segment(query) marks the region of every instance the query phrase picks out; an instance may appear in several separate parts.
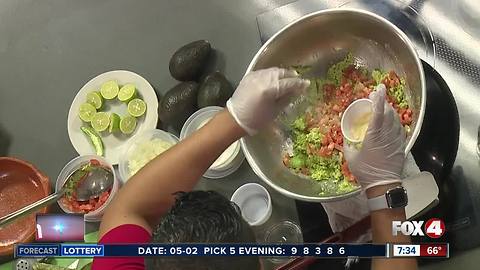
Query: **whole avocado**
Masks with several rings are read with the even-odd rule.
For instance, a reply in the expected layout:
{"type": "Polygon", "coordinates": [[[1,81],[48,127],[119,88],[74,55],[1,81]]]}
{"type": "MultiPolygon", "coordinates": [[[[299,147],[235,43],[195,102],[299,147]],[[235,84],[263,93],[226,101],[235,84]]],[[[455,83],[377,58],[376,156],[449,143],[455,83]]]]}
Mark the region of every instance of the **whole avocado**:
{"type": "Polygon", "coordinates": [[[195,82],[181,82],[172,88],[165,94],[160,103],[158,111],[160,120],[164,123],[170,125],[175,128],[180,128],[186,120],[196,109],[196,100],[198,89],[198,84],[195,82]]]}
{"type": "Polygon", "coordinates": [[[170,60],[169,65],[169,69],[172,77],[180,81],[193,81],[197,80],[200,76],[202,72],[208,61],[208,57],[211,52],[211,46],[209,42],[205,40],[198,40],[185,45],[177,50],[173,55],[170,60]]]}
{"type": "Polygon", "coordinates": [[[226,102],[232,95],[234,91],[233,87],[223,74],[217,71],[207,76],[201,85],[198,94],[197,103],[200,108],[211,106],[225,106],[226,102]]]}

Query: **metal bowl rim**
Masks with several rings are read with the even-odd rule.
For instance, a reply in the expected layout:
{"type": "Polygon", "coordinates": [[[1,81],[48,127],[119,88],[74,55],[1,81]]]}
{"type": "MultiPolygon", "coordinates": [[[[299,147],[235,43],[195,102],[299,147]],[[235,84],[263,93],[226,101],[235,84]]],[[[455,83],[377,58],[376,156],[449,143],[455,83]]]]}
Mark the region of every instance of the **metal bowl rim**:
{"type": "MultiPolygon", "coordinates": [[[[307,14],[286,25],[271,37],[265,43],[257,52],[247,68],[244,76],[250,72],[258,61],[261,55],[270,44],[274,42],[276,38],[292,26],[302,21],[319,15],[341,13],[354,13],[369,16],[389,26],[404,42],[407,48],[414,57],[420,77],[421,93],[421,101],[418,120],[415,128],[405,149],[405,156],[409,153],[415,142],[420,132],[423,122],[426,104],[426,85],[424,72],[422,63],[415,49],[413,44],[403,31],[386,19],[372,12],[354,8],[334,8],[330,9],[326,9],[307,14]]],[[[356,195],[360,193],[362,189],[359,188],[350,192],[333,196],[317,197],[301,195],[296,193],[291,192],[281,187],[270,181],[268,177],[260,170],[249,151],[244,137],[240,140],[244,154],[249,164],[257,176],[258,176],[271,187],[285,196],[295,199],[312,202],[328,202],[342,200],[356,195]]]]}

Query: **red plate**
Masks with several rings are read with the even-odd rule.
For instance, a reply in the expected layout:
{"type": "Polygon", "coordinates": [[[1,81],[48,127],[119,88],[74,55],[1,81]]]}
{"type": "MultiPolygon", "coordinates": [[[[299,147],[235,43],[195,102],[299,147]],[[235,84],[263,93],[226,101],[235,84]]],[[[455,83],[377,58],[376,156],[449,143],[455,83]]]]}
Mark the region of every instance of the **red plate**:
{"type": "MultiPolygon", "coordinates": [[[[30,163],[17,159],[9,157],[0,157],[0,217],[4,216],[46,196],[50,193],[50,183],[48,178],[30,163]]],[[[29,242],[33,240],[35,233],[35,214],[30,215],[22,218],[13,223],[8,225],[4,228],[0,228],[0,256],[7,256],[13,254],[13,244],[21,242],[29,242]]],[[[43,208],[39,213],[45,213],[48,208],[43,208]]]]}

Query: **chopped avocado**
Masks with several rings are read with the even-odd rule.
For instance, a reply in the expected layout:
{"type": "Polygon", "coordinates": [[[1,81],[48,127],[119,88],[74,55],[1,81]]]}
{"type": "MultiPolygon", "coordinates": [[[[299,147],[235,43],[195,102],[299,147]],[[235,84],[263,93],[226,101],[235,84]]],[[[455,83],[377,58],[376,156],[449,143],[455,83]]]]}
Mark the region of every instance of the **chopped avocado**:
{"type": "Polygon", "coordinates": [[[305,164],[305,156],[301,155],[296,155],[290,159],[290,165],[293,169],[298,170],[302,168],[305,164]]]}
{"type": "Polygon", "coordinates": [[[304,131],[306,128],[305,118],[303,117],[299,117],[293,122],[292,127],[294,129],[300,131],[304,131]]]}
{"type": "Polygon", "coordinates": [[[197,108],[196,104],[197,100],[198,84],[195,82],[183,82],[178,84],[168,91],[164,96],[160,102],[158,111],[160,120],[164,123],[173,127],[179,130],[185,121],[197,108]]]}
{"type": "Polygon", "coordinates": [[[406,83],[404,79],[400,79],[400,84],[394,87],[391,87],[388,91],[390,96],[395,98],[397,103],[398,103],[400,108],[407,108],[408,106],[408,104],[405,97],[405,89],[406,83]]]}
{"type": "Polygon", "coordinates": [[[354,64],[353,59],[353,55],[350,53],[348,53],[345,58],[341,61],[333,65],[328,69],[327,74],[327,80],[332,82],[333,83],[338,86],[341,82],[341,78],[343,77],[343,71],[349,66],[354,64]]]}
{"type": "Polygon", "coordinates": [[[209,42],[205,40],[198,40],[185,45],[177,50],[170,59],[169,68],[171,75],[176,79],[180,81],[194,81],[198,79],[204,70],[208,62],[209,56],[212,50],[209,42]]]}
{"type": "Polygon", "coordinates": [[[382,83],[383,79],[387,76],[388,76],[388,72],[383,72],[377,69],[376,69],[372,71],[372,77],[375,81],[377,85],[378,84],[382,83]]]}
{"type": "Polygon", "coordinates": [[[226,102],[232,95],[234,91],[233,87],[223,74],[217,71],[207,76],[200,86],[197,99],[198,107],[201,108],[209,106],[225,106],[226,102]]]}
{"type": "Polygon", "coordinates": [[[312,128],[306,136],[306,141],[311,144],[318,145],[320,144],[323,138],[323,134],[321,133],[319,128],[312,128]]]}

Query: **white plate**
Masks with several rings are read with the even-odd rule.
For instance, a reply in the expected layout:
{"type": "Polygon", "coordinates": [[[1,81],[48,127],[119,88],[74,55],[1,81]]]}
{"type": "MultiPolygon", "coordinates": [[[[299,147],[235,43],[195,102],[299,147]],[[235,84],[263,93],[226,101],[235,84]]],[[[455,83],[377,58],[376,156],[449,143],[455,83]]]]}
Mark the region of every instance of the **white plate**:
{"type": "MultiPolygon", "coordinates": [[[[156,128],[158,119],[158,100],[155,92],[152,86],[144,78],[137,74],[129,71],[119,70],[116,71],[110,71],[99,75],[87,82],[80,90],[75,97],[71,105],[68,116],[68,135],[73,146],[79,155],[95,154],[94,149],[89,140],[80,129],[81,126],[89,126],[89,124],[84,122],[78,117],[78,113],[80,105],[86,102],[86,95],[92,91],[99,91],[101,84],[109,80],[115,80],[121,86],[127,83],[133,83],[136,87],[138,96],[146,102],[147,108],[145,115],[137,119],[137,126],[134,132],[128,136],[120,133],[110,134],[107,132],[102,132],[102,138],[105,150],[105,159],[113,165],[119,164],[119,157],[123,152],[123,146],[128,140],[136,134],[156,128]]],[[[114,112],[118,114],[122,117],[128,114],[126,104],[115,99],[113,100],[106,100],[102,111],[109,112],[114,112]]]]}

